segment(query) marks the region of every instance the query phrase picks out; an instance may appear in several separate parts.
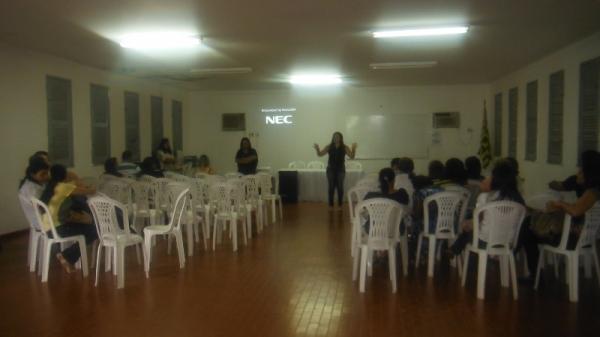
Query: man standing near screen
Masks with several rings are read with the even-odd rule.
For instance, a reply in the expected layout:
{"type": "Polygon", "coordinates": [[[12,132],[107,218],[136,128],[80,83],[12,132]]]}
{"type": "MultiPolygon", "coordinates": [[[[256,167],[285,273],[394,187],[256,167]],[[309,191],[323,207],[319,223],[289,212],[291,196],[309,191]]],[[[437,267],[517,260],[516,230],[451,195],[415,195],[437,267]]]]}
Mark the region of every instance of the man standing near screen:
{"type": "Polygon", "coordinates": [[[240,143],[240,149],[237,151],[235,159],[238,167],[238,172],[244,175],[256,174],[256,172],[258,161],[258,156],[256,150],[252,148],[249,138],[243,137],[240,143]]]}

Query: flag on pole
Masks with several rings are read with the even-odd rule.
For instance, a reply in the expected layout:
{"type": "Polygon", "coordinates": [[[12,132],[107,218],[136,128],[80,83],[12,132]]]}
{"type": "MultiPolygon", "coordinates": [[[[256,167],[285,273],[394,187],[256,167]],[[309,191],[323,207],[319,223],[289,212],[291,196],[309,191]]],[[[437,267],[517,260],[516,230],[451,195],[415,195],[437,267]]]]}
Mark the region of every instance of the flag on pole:
{"type": "Polygon", "coordinates": [[[487,124],[487,118],[486,103],[484,99],[483,120],[481,133],[480,146],[478,152],[480,158],[482,163],[482,167],[485,169],[490,165],[492,157],[491,152],[491,148],[490,141],[489,132],[487,124]]]}

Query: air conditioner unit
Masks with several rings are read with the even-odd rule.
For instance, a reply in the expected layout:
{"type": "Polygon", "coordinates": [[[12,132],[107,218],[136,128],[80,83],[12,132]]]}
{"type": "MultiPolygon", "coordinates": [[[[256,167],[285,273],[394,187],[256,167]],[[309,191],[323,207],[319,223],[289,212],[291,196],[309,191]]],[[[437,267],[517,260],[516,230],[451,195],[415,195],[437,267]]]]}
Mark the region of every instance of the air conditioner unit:
{"type": "Polygon", "coordinates": [[[446,128],[460,128],[460,123],[459,112],[437,112],[433,114],[433,129],[446,128]]]}
{"type": "Polygon", "coordinates": [[[245,113],[223,113],[222,116],[222,131],[246,131],[245,122],[245,113]]]}

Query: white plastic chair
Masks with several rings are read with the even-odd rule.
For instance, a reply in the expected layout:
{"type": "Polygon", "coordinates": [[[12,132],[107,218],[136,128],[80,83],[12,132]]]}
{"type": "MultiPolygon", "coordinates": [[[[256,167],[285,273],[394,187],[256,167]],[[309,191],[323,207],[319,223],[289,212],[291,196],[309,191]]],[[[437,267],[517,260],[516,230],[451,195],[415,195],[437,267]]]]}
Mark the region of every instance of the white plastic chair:
{"type": "MultiPolygon", "coordinates": [[[[198,215],[196,224],[200,223],[202,229],[204,250],[208,249],[207,241],[210,237],[210,208],[208,203],[209,199],[209,189],[208,182],[204,179],[196,178],[191,181],[190,195],[191,193],[192,208],[197,215],[198,215]]],[[[197,229],[195,233],[198,233],[197,229]]]]}
{"type": "Polygon", "coordinates": [[[379,188],[379,184],[378,177],[376,176],[366,176],[357,181],[354,187],[364,187],[376,190],[379,188]]]}
{"type": "Polygon", "coordinates": [[[239,211],[245,205],[242,205],[242,192],[234,184],[226,183],[219,183],[211,186],[211,198],[214,202],[212,206],[215,209],[211,211],[213,215],[213,251],[215,250],[217,241],[221,236],[224,229],[229,223],[230,235],[232,242],[234,252],[238,250],[238,236],[237,234],[238,220],[242,220],[243,226],[244,242],[247,243],[247,232],[244,217],[238,217],[239,211]]]}
{"type": "Polygon", "coordinates": [[[294,162],[290,162],[288,166],[291,169],[305,169],[306,167],[306,163],[303,161],[292,161],[294,162]]]}
{"type": "Polygon", "coordinates": [[[367,235],[361,235],[358,245],[360,246],[360,253],[354,256],[353,267],[353,281],[357,278],[359,255],[360,255],[360,276],[359,287],[360,291],[364,293],[367,273],[367,263],[373,251],[387,251],[388,255],[390,278],[392,285],[393,292],[397,291],[397,282],[395,245],[398,241],[398,236],[400,224],[405,212],[405,208],[393,200],[382,198],[373,198],[361,202],[357,205],[356,210],[358,212],[365,210],[369,220],[369,230],[367,235]]]}
{"type": "MultiPolygon", "coordinates": [[[[518,203],[510,201],[493,201],[475,209],[473,217],[473,239],[472,244],[468,245],[466,251],[476,253],[478,257],[477,298],[484,299],[485,295],[485,283],[488,257],[492,255],[500,257],[501,283],[503,287],[509,287],[509,273],[510,275],[510,283],[512,283],[513,297],[516,301],[518,297],[518,289],[516,281],[516,270],[513,249],[517,242],[520,228],[526,213],[525,207],[518,203]],[[486,239],[486,248],[479,248],[480,234],[480,222],[483,215],[487,224],[488,237],[482,239],[486,239]]],[[[462,286],[464,287],[466,283],[466,278],[468,271],[469,254],[467,253],[464,258],[464,269],[462,273],[462,286]]]]}
{"type": "MultiPolygon", "coordinates": [[[[98,233],[99,241],[96,256],[96,272],[95,285],[97,287],[100,270],[100,265],[102,250],[105,247],[111,250],[106,254],[113,254],[114,262],[113,272],[117,274],[117,288],[124,288],[125,271],[124,264],[125,266],[124,252],[125,248],[131,246],[135,246],[138,260],[141,265],[140,250],[144,241],[141,235],[131,233],[129,228],[128,213],[127,208],[122,204],[117,201],[101,196],[95,196],[88,199],[88,204],[92,212],[98,233]],[[122,212],[123,229],[119,228],[117,220],[117,209],[122,212]]],[[[146,258],[144,253],[144,261],[146,258]]]]}
{"type": "Polygon", "coordinates": [[[597,279],[600,287],[600,265],[596,247],[596,236],[599,231],[600,225],[600,202],[596,202],[594,206],[585,213],[585,218],[583,227],[579,235],[579,238],[574,249],[568,249],[567,244],[572,224],[572,218],[568,213],[565,217],[560,243],[557,247],[545,244],[540,246],[540,254],[538,263],[534,288],[537,290],[541,271],[544,266],[544,254],[557,255],[562,255],[566,257],[567,264],[566,271],[569,288],[569,300],[572,302],[578,302],[579,257],[582,256],[586,259],[593,259],[595,267],[597,279]]]}
{"type": "Polygon", "coordinates": [[[155,189],[151,183],[146,181],[140,181],[138,182],[134,182],[131,186],[133,193],[133,200],[131,209],[133,217],[132,220],[132,224],[137,233],[142,233],[142,228],[146,226],[145,223],[138,227],[138,219],[144,220],[148,219],[149,225],[155,225],[159,220],[160,215],[162,214],[161,211],[152,205],[152,201],[156,199],[154,195],[155,189]]]}
{"type": "MultiPolygon", "coordinates": [[[[188,256],[193,256],[194,248],[194,242],[199,242],[199,230],[198,225],[201,220],[193,205],[192,190],[192,185],[187,179],[183,182],[178,182],[176,181],[168,184],[166,192],[169,205],[169,209],[173,209],[175,203],[179,193],[185,189],[189,189],[191,191],[187,195],[187,199],[181,222],[182,227],[185,228],[186,239],[187,243],[187,252],[188,256]]],[[[168,241],[168,253],[170,253],[171,244],[171,240],[168,241]]]]}
{"type": "Polygon", "coordinates": [[[353,170],[362,170],[362,165],[360,162],[356,161],[345,161],[345,165],[346,169],[353,170]]]}
{"type": "Polygon", "coordinates": [[[185,264],[185,258],[181,226],[182,219],[188,200],[189,188],[182,189],[182,184],[171,184],[167,187],[175,190],[177,195],[178,195],[174,203],[170,218],[167,225],[152,225],[144,228],[144,235],[146,255],[146,263],[145,267],[146,277],[149,278],[149,273],[151,257],[152,238],[157,235],[171,235],[175,237],[177,248],[180,268],[184,268],[185,264]]]}
{"type": "Polygon", "coordinates": [[[325,164],[319,161],[312,161],[308,163],[306,167],[308,169],[325,169],[325,164]]]}
{"type": "Polygon", "coordinates": [[[28,249],[28,264],[30,272],[34,272],[36,269],[36,264],[40,264],[38,268],[38,272],[42,271],[41,270],[41,255],[42,249],[40,249],[40,245],[42,242],[42,233],[40,227],[35,218],[35,213],[31,200],[29,200],[23,195],[19,194],[18,196],[23,211],[29,224],[30,229],[28,249]],[[33,215],[33,218],[30,216],[33,215]]]}
{"type": "Polygon", "coordinates": [[[356,253],[357,249],[357,243],[360,236],[360,226],[359,219],[358,215],[356,211],[356,206],[362,201],[368,193],[376,190],[370,187],[366,186],[359,186],[350,189],[347,194],[348,196],[348,202],[350,219],[352,228],[351,243],[351,256],[354,257],[356,253]]]}
{"type": "Polygon", "coordinates": [[[234,179],[238,179],[242,177],[243,175],[241,173],[237,172],[230,172],[225,174],[225,179],[227,180],[234,179]]]}
{"type": "Polygon", "coordinates": [[[460,225],[461,206],[466,204],[468,200],[468,195],[466,197],[459,192],[451,191],[445,191],[436,193],[426,198],[423,203],[423,231],[419,233],[418,240],[416,260],[416,265],[419,265],[422,248],[422,243],[423,239],[427,239],[429,243],[428,248],[428,266],[427,273],[428,277],[433,277],[436,252],[441,245],[441,241],[446,240],[449,244],[455,240],[457,236],[457,229],[460,225]],[[430,216],[430,206],[435,204],[437,209],[436,217],[436,221],[433,232],[431,231],[430,216]]]}
{"type": "Polygon", "coordinates": [[[245,198],[247,210],[249,212],[256,211],[256,221],[257,233],[261,233],[265,224],[264,220],[263,211],[264,207],[262,198],[260,196],[260,178],[256,175],[246,175],[242,177],[246,185],[246,193],[245,198]]]}
{"type": "Polygon", "coordinates": [[[43,202],[36,198],[31,198],[31,203],[35,210],[37,223],[42,224],[43,222],[42,218],[46,219],[52,233],[52,238],[48,236],[46,232],[41,231],[42,237],[42,282],[47,282],[52,245],[59,243],[71,243],[78,244],[81,253],[80,260],[83,277],[88,277],[88,267],[87,250],[84,236],[80,235],[65,237],[61,237],[57,232],[53,220],[47,207],[43,202]]]}
{"type": "Polygon", "coordinates": [[[562,196],[560,192],[552,191],[544,191],[546,192],[539,193],[530,197],[526,198],[525,202],[527,207],[540,211],[545,211],[548,203],[552,201],[557,201],[562,200],[562,196]]]}
{"type": "MultiPolygon", "coordinates": [[[[278,202],[279,210],[280,220],[283,220],[283,216],[282,201],[281,197],[278,193],[278,180],[270,174],[266,173],[258,173],[257,176],[259,178],[260,190],[260,197],[268,210],[268,203],[271,207],[271,217],[272,223],[275,223],[277,218],[276,213],[277,208],[276,207],[278,202]],[[273,180],[275,180],[275,188],[273,188],[273,180]]],[[[265,212],[264,215],[267,220],[268,218],[268,212],[265,212]]]]}

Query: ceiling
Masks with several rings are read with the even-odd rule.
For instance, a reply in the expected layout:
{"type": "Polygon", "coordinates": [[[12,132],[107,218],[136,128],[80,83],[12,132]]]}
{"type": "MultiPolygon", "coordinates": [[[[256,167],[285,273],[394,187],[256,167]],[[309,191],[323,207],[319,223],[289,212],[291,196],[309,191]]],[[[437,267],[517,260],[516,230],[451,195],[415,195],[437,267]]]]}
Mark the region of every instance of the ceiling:
{"type": "Polygon", "coordinates": [[[257,89],[287,86],[284,79],[292,73],[324,71],[341,73],[348,84],[362,86],[488,83],[551,52],[600,30],[600,0],[512,0],[494,1],[400,0],[390,1],[368,0],[253,0],[238,1],[230,0],[95,0],[5,0],[0,3],[0,43],[52,54],[90,66],[134,76],[176,82],[190,88],[209,89],[257,89]],[[160,30],[193,32],[203,38],[201,46],[191,50],[162,53],[145,53],[123,49],[114,40],[122,34],[160,30]],[[468,24],[471,30],[464,36],[416,38],[403,40],[374,40],[368,33],[373,30],[453,25],[468,24]],[[370,62],[438,61],[438,66],[428,69],[370,70],[370,62]],[[191,68],[252,67],[250,74],[198,76],[191,74],[191,68]]]}

